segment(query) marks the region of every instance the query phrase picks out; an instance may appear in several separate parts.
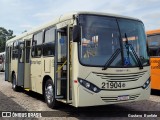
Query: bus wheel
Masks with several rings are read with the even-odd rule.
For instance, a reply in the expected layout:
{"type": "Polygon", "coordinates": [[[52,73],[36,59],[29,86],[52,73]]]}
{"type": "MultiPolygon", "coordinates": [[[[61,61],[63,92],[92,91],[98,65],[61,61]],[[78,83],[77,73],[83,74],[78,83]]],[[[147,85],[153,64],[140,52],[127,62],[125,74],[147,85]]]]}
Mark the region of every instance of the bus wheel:
{"type": "Polygon", "coordinates": [[[51,79],[50,79],[46,81],[44,94],[45,96],[45,100],[48,106],[48,107],[53,108],[57,107],[57,102],[55,98],[54,97],[54,88],[53,83],[51,79]]]}
{"type": "Polygon", "coordinates": [[[15,72],[12,76],[12,88],[14,91],[18,91],[18,86],[16,84],[16,77],[15,72]]]}

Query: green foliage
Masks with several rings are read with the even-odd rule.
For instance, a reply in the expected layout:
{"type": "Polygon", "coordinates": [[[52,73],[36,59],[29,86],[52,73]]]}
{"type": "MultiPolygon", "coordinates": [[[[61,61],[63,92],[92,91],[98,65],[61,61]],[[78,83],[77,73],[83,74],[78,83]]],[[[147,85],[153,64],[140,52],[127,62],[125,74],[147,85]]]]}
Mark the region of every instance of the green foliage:
{"type": "Polygon", "coordinates": [[[11,30],[6,30],[5,28],[1,27],[0,28],[0,52],[4,52],[5,50],[5,45],[6,41],[14,37],[16,36],[14,34],[13,36],[13,31],[11,30]]]}

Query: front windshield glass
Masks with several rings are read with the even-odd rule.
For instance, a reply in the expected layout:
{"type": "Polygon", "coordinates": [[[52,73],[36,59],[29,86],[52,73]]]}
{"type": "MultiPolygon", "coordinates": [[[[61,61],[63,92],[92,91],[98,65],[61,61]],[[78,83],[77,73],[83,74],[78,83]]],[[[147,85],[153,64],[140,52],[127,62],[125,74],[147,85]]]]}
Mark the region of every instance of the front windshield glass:
{"type": "Polygon", "coordinates": [[[121,34],[123,47],[124,61],[124,66],[137,66],[137,59],[136,61],[134,54],[133,56],[133,52],[130,47],[127,46],[128,44],[131,45],[139,58],[142,64],[143,65],[147,65],[149,61],[149,58],[147,53],[146,44],[146,38],[144,30],[144,27],[142,23],[138,21],[122,19],[118,19],[118,22],[121,34]]]}
{"type": "MultiPolygon", "coordinates": [[[[117,23],[115,18],[106,17],[100,16],[93,16],[89,15],[85,16],[81,15],[83,16],[80,16],[80,22],[82,33],[82,39],[81,44],[79,48],[80,58],[80,62],[81,60],[82,64],[94,66],[104,66],[104,65],[109,59],[114,52],[119,48],[120,48],[119,39],[119,35],[117,23]]],[[[121,61],[121,58],[117,57],[120,61],[121,61]]]]}
{"type": "Polygon", "coordinates": [[[90,15],[80,15],[79,18],[79,22],[81,29],[81,41],[79,45],[79,57],[81,64],[91,66],[101,66],[103,67],[106,63],[108,61],[118,48],[119,48],[124,51],[122,52],[114,59],[110,65],[112,67],[123,67],[134,66],[138,66],[137,59],[136,61],[135,57],[130,49],[127,50],[125,46],[126,42],[125,41],[125,34],[127,35],[128,39],[128,43],[132,45],[135,51],[140,59],[142,63],[142,65],[147,65],[148,63],[148,57],[146,47],[146,37],[144,32],[144,28],[142,23],[138,21],[129,20],[123,19],[119,19],[111,17],[102,16],[90,15]]]}

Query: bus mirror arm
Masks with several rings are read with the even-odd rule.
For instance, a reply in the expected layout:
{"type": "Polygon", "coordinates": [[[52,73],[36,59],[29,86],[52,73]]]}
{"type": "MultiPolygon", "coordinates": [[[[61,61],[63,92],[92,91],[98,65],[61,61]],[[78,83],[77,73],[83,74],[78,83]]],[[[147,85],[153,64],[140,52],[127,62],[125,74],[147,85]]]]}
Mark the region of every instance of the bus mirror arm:
{"type": "Polygon", "coordinates": [[[73,42],[80,42],[81,36],[80,37],[81,33],[80,35],[81,31],[81,29],[79,25],[75,25],[73,28],[73,37],[72,35],[73,39],[73,42]]]}
{"type": "Polygon", "coordinates": [[[24,48],[24,42],[20,42],[19,44],[20,48],[24,48]]]}

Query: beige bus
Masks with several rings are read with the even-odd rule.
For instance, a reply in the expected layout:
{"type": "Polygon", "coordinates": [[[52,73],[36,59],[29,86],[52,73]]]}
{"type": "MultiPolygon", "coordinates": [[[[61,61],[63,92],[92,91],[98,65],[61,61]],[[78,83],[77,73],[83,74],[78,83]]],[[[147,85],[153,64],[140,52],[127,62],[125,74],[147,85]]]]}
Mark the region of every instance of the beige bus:
{"type": "Polygon", "coordinates": [[[50,23],[43,25],[31,31],[24,33],[6,42],[6,69],[5,80],[11,82],[13,90],[17,91],[21,87],[27,90],[33,91],[44,95],[47,105],[51,108],[57,107],[57,102],[60,101],[73,106],[78,107],[102,105],[112,104],[142,100],[148,99],[150,94],[150,70],[149,59],[146,47],[146,37],[143,23],[138,19],[117,15],[103,13],[89,12],[76,12],[62,15],[50,23]]]}

